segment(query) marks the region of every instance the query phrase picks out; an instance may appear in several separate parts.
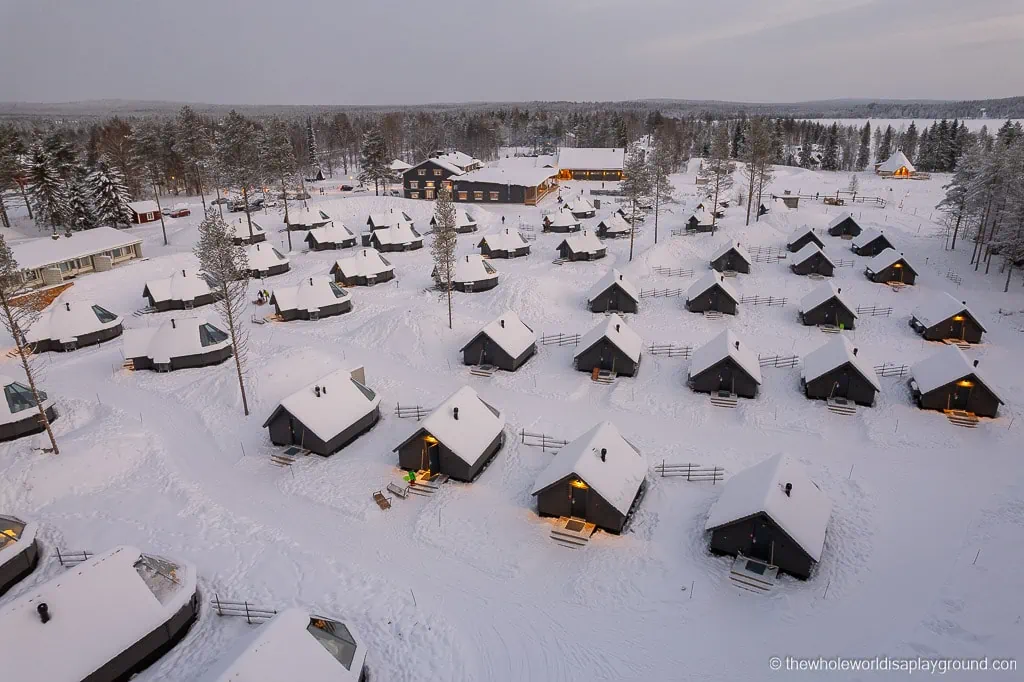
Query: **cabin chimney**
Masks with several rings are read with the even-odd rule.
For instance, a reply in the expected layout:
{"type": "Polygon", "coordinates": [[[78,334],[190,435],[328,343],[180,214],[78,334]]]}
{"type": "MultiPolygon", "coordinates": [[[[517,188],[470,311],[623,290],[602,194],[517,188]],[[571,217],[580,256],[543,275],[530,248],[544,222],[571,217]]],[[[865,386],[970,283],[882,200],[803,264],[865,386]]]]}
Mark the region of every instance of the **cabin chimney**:
{"type": "Polygon", "coordinates": [[[319,385],[317,385],[314,390],[315,396],[319,398],[321,395],[321,390],[319,385]]]}
{"type": "Polygon", "coordinates": [[[501,328],[504,328],[505,326],[505,322],[502,318],[499,322],[501,328]]]}
{"type": "Polygon", "coordinates": [[[186,276],[186,272],[183,268],[182,270],[182,276],[184,277],[186,276]]]}
{"type": "Polygon", "coordinates": [[[979,360],[975,359],[973,362],[973,367],[977,367],[979,363],[979,360]]]}
{"type": "Polygon", "coordinates": [[[602,462],[606,461],[607,450],[606,448],[602,448],[600,452],[600,457],[602,462]]]}
{"type": "Polygon", "coordinates": [[[620,325],[618,324],[616,324],[615,327],[616,332],[619,332],[620,330],[620,325]]]}
{"type": "Polygon", "coordinates": [[[623,281],[623,276],[620,272],[619,277],[620,282],[622,279],[623,281]]]}
{"type": "Polygon", "coordinates": [[[66,310],[69,311],[70,311],[70,303],[68,302],[66,302],[66,310]]]}
{"type": "Polygon", "coordinates": [[[454,420],[458,420],[459,418],[459,409],[460,408],[457,407],[453,408],[453,416],[454,420]]]}
{"type": "Polygon", "coordinates": [[[311,276],[309,279],[309,283],[312,287],[313,284],[313,280],[311,276]]]}
{"type": "Polygon", "coordinates": [[[860,349],[855,347],[853,350],[853,355],[856,356],[857,356],[859,350],[860,349]]]}
{"type": "Polygon", "coordinates": [[[841,294],[842,289],[840,286],[837,290],[837,293],[841,294]]]}
{"type": "Polygon", "coordinates": [[[791,497],[791,494],[793,487],[792,483],[786,483],[784,489],[784,491],[787,497],[791,497]]]}
{"type": "Polygon", "coordinates": [[[48,605],[44,602],[38,604],[37,608],[37,612],[39,616],[42,623],[45,624],[49,621],[51,617],[49,613],[48,605]]]}
{"type": "Polygon", "coordinates": [[[740,344],[738,340],[736,341],[735,341],[734,345],[737,350],[739,350],[740,344]]]}
{"type": "Polygon", "coordinates": [[[962,301],[962,303],[965,307],[966,305],[966,301],[962,301]]]}
{"type": "Polygon", "coordinates": [[[175,319],[172,318],[171,320],[172,328],[176,328],[176,323],[175,319]]]}

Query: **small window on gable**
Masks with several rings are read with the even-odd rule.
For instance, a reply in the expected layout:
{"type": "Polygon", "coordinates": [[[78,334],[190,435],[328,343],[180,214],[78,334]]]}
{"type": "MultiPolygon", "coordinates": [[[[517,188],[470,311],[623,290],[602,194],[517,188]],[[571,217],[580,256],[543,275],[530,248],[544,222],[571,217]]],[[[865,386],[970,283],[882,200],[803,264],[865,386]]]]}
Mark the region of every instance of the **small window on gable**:
{"type": "Polygon", "coordinates": [[[418,169],[417,171],[417,175],[420,176],[426,176],[426,169],[418,169]]]}
{"type": "Polygon", "coordinates": [[[218,344],[228,339],[228,334],[208,323],[199,326],[201,345],[205,347],[218,344]]]}

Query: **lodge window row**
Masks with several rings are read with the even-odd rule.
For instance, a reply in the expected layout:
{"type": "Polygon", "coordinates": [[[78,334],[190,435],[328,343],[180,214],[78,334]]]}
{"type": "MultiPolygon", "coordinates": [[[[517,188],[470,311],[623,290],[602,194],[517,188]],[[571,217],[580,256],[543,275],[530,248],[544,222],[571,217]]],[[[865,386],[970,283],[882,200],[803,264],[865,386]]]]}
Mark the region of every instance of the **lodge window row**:
{"type": "MultiPolygon", "coordinates": [[[[442,169],[432,169],[432,175],[436,177],[440,177],[444,174],[442,169]]],[[[427,169],[417,169],[418,176],[423,177],[427,175],[427,169]]]]}

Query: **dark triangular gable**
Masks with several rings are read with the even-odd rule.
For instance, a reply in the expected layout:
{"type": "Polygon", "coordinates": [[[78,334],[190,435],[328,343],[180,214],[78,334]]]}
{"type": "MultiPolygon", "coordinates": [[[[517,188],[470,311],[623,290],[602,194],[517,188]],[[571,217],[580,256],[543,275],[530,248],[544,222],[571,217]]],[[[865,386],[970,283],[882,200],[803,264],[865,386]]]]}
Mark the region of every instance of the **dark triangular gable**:
{"type": "Polygon", "coordinates": [[[743,374],[755,384],[760,384],[744,368],[729,355],[716,362],[701,372],[691,377],[692,379],[696,379],[716,370],[724,363],[729,363],[735,371],[743,374]]]}
{"type": "Polygon", "coordinates": [[[842,300],[836,295],[829,296],[829,298],[810,309],[804,312],[807,314],[811,313],[833,302],[835,302],[837,306],[848,312],[851,316],[856,317],[856,313],[844,304],[842,300]]]}
{"type": "Polygon", "coordinates": [[[618,280],[616,280],[598,294],[594,299],[605,295],[613,289],[617,289],[627,297],[635,302],[639,303],[638,299],[627,291],[619,284],[618,280]]]}
{"type": "Polygon", "coordinates": [[[757,517],[762,516],[771,524],[775,531],[785,538],[810,559],[814,561],[812,556],[807,552],[805,548],[783,529],[767,512],[762,510],[753,514],[724,523],[706,530],[713,532],[721,529],[740,524],[757,517]]]}
{"type": "Polygon", "coordinates": [[[694,300],[704,295],[710,291],[716,288],[729,299],[738,305],[739,301],[730,294],[726,289],[722,287],[720,282],[717,279],[713,285],[700,292],[691,298],[694,300]]]}

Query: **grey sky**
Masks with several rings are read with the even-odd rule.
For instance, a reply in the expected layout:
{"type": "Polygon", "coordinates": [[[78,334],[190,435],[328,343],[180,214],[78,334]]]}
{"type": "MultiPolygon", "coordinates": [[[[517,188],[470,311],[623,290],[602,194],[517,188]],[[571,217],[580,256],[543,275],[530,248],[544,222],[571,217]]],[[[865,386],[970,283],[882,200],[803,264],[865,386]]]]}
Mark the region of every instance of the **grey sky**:
{"type": "Polygon", "coordinates": [[[776,102],[845,97],[967,99],[1024,95],[1024,0],[487,0],[98,0],[0,0],[0,101],[59,102],[92,99],[154,99],[232,104],[384,104],[502,100],[610,100],[654,97],[776,102]]]}

